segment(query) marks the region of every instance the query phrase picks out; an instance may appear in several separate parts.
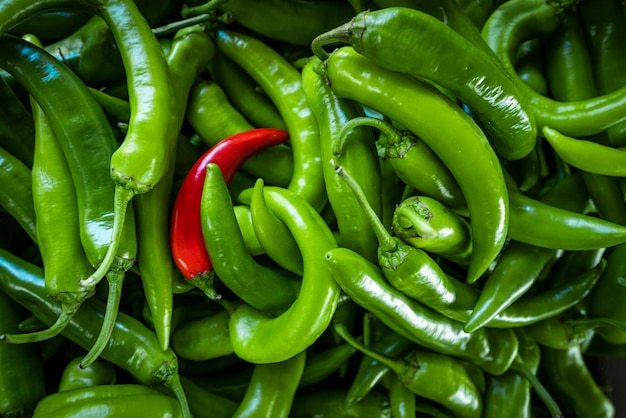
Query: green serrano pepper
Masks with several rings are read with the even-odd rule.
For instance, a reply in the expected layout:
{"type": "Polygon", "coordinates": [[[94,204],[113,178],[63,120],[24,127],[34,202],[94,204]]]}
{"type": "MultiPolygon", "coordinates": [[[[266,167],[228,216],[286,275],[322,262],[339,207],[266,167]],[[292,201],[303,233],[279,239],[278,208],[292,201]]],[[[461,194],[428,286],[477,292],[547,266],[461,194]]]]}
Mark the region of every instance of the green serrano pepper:
{"type": "Polygon", "coordinates": [[[379,268],[353,251],[343,248],[336,248],[327,252],[325,258],[332,275],[344,291],[357,303],[373,314],[391,329],[408,339],[426,348],[466,360],[493,374],[501,374],[509,368],[517,354],[518,341],[511,329],[492,329],[484,328],[471,333],[463,332],[463,323],[446,318],[441,314],[424,306],[420,303],[411,299],[388,284],[379,268]]]}
{"type": "Polygon", "coordinates": [[[366,227],[368,220],[363,211],[355,210],[358,204],[349,188],[336,175],[333,165],[340,164],[345,167],[358,179],[371,206],[378,215],[381,211],[381,180],[379,160],[371,130],[366,126],[351,131],[347,138],[342,138],[342,146],[339,152],[335,152],[335,143],[340,135],[342,128],[350,119],[363,116],[364,112],[357,103],[347,99],[339,99],[325,81],[323,76],[315,72],[315,68],[322,62],[314,57],[303,67],[302,74],[304,91],[319,124],[324,179],[329,202],[336,217],[340,244],[344,247],[350,248],[364,255],[371,260],[375,260],[377,243],[373,232],[366,227]]]}
{"type": "Polygon", "coordinates": [[[266,363],[283,361],[306,349],[315,342],[328,327],[336,310],[341,292],[339,286],[323,266],[324,255],[329,249],[337,247],[335,239],[327,224],[311,204],[298,195],[286,189],[268,186],[263,188],[266,202],[271,211],[289,228],[301,251],[303,259],[303,277],[299,295],[290,307],[279,316],[273,318],[266,313],[244,304],[236,307],[230,318],[231,341],[236,354],[245,360],[255,363],[266,363]]]}
{"type": "Polygon", "coordinates": [[[472,255],[467,276],[468,282],[474,282],[485,272],[502,248],[506,239],[508,222],[508,194],[500,164],[495,153],[480,128],[456,105],[434,88],[402,74],[381,68],[349,47],[342,47],[331,54],[327,60],[325,74],[337,96],[355,100],[382,113],[400,123],[419,137],[436,153],[450,170],[460,186],[468,205],[472,234],[472,255]]]}
{"type": "Polygon", "coordinates": [[[33,242],[37,243],[36,220],[35,210],[33,202],[33,196],[31,174],[31,169],[20,160],[5,149],[0,146],[0,176],[3,186],[0,192],[0,207],[14,218],[28,235],[33,242]]]}
{"type": "Polygon", "coordinates": [[[288,130],[294,158],[293,173],[288,189],[302,196],[318,210],[322,209],[327,202],[321,158],[321,154],[317,122],[304,93],[301,73],[275,50],[259,39],[230,30],[220,29],[215,32],[216,43],[220,51],[244,69],[268,95],[275,105],[283,118],[288,130]]]}
{"type": "MultiPolygon", "coordinates": [[[[147,385],[162,384],[171,389],[180,403],[184,416],[189,417],[187,403],[179,379],[177,358],[174,352],[169,349],[165,351],[161,350],[154,332],[132,317],[120,311],[117,317],[111,336],[102,353],[102,358],[127,371],[140,383],[147,385]]],[[[14,300],[27,309],[43,322],[48,325],[54,322],[61,310],[60,305],[47,297],[42,268],[25,261],[0,248],[0,289],[5,292],[14,300]]],[[[66,338],[86,349],[92,346],[98,335],[99,331],[97,324],[101,323],[104,312],[104,303],[93,297],[85,301],[61,333],[66,338]]]]}
{"type": "Polygon", "coordinates": [[[519,89],[503,68],[486,48],[481,48],[436,18],[418,10],[400,7],[390,7],[379,10],[360,13],[347,23],[317,37],[312,43],[313,52],[320,58],[325,58],[324,45],[340,42],[349,44],[358,52],[384,68],[409,74],[413,76],[429,80],[447,89],[466,103],[480,121],[501,157],[510,160],[516,160],[529,154],[535,146],[537,133],[532,113],[519,89]],[[441,56],[450,57],[442,61],[441,56]]]}
{"type": "Polygon", "coordinates": [[[572,1],[548,2],[544,0],[515,0],[502,3],[491,15],[483,27],[481,32],[488,44],[494,51],[510,74],[517,82],[520,89],[527,96],[539,130],[547,125],[568,135],[587,136],[597,134],[618,123],[626,118],[626,86],[614,91],[591,99],[574,101],[558,101],[536,93],[521,80],[515,71],[514,64],[520,44],[526,40],[550,34],[560,24],[559,13],[572,1]]]}

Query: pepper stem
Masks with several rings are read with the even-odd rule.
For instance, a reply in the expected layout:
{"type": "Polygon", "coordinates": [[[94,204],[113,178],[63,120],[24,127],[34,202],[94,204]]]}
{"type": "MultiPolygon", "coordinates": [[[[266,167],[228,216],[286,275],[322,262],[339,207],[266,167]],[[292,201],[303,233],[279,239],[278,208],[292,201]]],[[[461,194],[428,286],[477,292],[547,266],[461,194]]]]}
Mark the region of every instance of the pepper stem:
{"type": "Polygon", "coordinates": [[[0,341],[8,343],[17,344],[31,343],[43,341],[50,339],[60,334],[69,323],[82,304],[83,300],[70,303],[62,303],[61,306],[62,311],[54,324],[47,329],[30,333],[20,334],[6,334],[0,335],[0,341]]]}
{"type": "Polygon", "coordinates": [[[210,0],[205,3],[196,6],[192,6],[184,5],[181,11],[181,15],[183,18],[187,18],[199,15],[206,14],[216,11],[220,6],[229,0],[210,0]]]}
{"type": "Polygon", "coordinates": [[[626,331],[626,323],[610,318],[601,317],[599,318],[569,319],[564,320],[565,324],[571,327],[573,333],[582,333],[588,330],[597,328],[603,326],[607,326],[614,327],[623,331],[626,331]]]}
{"type": "Polygon", "coordinates": [[[107,281],[109,285],[109,289],[103,323],[99,334],[95,342],[89,351],[81,361],[80,366],[82,370],[89,367],[100,355],[108,343],[115,325],[116,320],[122,293],[122,286],[125,275],[125,270],[110,270],[107,274],[107,281]]]}
{"type": "Polygon", "coordinates": [[[114,199],[114,218],[110,244],[102,261],[94,273],[87,278],[79,282],[81,286],[93,288],[104,278],[114,261],[120,244],[128,206],[136,192],[134,190],[125,188],[121,185],[116,185],[114,199]]]}
{"type": "Polygon", "coordinates": [[[386,253],[396,251],[398,247],[397,241],[387,230],[369,203],[365,194],[356,180],[341,166],[335,164],[333,160],[331,163],[338,175],[340,175],[352,190],[356,198],[369,221],[372,228],[379,242],[379,251],[382,251],[386,253]]]}
{"type": "Polygon", "coordinates": [[[178,401],[180,405],[183,417],[184,418],[192,418],[192,416],[187,399],[186,395],[181,382],[180,377],[177,371],[172,372],[174,373],[169,374],[166,378],[164,382],[164,386],[171,390],[175,397],[178,401]]]}
{"type": "Polygon", "coordinates": [[[383,120],[365,116],[353,118],[346,122],[335,140],[333,141],[332,148],[333,155],[339,156],[342,155],[345,142],[348,135],[352,130],[358,127],[366,126],[378,129],[386,138],[386,142],[389,144],[395,144],[401,141],[403,136],[402,132],[397,129],[387,122],[383,120]]]}
{"type": "Polygon", "coordinates": [[[329,58],[329,53],[323,48],[326,46],[343,44],[348,45],[350,42],[353,22],[352,20],[337,27],[319,35],[315,38],[313,40],[311,44],[311,49],[314,55],[323,61],[329,58]]]}
{"type": "Polygon", "coordinates": [[[531,385],[538,396],[544,404],[553,418],[563,418],[564,416],[556,402],[545,387],[525,363],[519,354],[518,354],[511,366],[511,369],[523,376],[531,385]]]}
{"type": "Polygon", "coordinates": [[[400,360],[388,357],[366,347],[355,339],[348,331],[344,324],[335,324],[335,329],[336,333],[352,346],[373,359],[387,366],[392,370],[399,375],[402,375],[405,371],[406,367],[406,363],[404,360],[400,360]]]}

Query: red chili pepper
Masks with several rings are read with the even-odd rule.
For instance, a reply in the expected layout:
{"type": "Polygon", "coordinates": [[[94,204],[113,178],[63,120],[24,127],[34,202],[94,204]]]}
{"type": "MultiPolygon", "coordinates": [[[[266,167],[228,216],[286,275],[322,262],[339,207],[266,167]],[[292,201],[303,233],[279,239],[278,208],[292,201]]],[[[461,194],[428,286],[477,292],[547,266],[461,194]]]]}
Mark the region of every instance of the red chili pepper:
{"type": "Polygon", "coordinates": [[[173,258],[183,276],[212,298],[218,298],[212,288],[212,265],[204,241],[202,233],[200,211],[202,191],[206,175],[206,165],[213,162],[219,166],[227,184],[244,161],[252,155],[264,149],[285,142],[289,136],[288,132],[279,129],[269,128],[258,128],[236,134],[224,139],[213,146],[198,159],[185,178],[178,193],[174,204],[171,222],[171,231],[170,235],[173,258]]]}

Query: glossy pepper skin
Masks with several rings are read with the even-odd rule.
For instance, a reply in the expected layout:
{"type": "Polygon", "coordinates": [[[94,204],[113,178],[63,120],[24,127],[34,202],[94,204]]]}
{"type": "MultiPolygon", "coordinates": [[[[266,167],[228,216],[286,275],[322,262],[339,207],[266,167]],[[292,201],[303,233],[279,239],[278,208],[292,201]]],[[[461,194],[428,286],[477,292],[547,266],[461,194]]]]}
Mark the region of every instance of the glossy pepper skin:
{"type": "MultiPolygon", "coordinates": [[[[121,312],[117,316],[111,337],[102,354],[102,358],[127,371],[140,383],[146,385],[163,384],[171,389],[179,401],[183,411],[187,410],[186,401],[180,385],[176,355],[170,350],[165,351],[161,350],[154,332],[132,317],[121,312]]],[[[47,297],[41,268],[23,260],[4,250],[0,250],[0,288],[21,305],[25,307],[45,324],[51,324],[60,313],[60,306],[47,297]]],[[[104,310],[103,302],[95,298],[88,298],[60,334],[84,348],[89,349],[97,338],[104,310]]],[[[185,412],[185,417],[190,416],[185,412]]]]}
{"type": "Polygon", "coordinates": [[[224,139],[204,153],[202,157],[198,159],[185,178],[176,196],[171,216],[170,235],[172,255],[178,268],[186,279],[192,280],[206,292],[212,298],[217,297],[210,288],[212,265],[203,239],[200,213],[202,190],[206,176],[206,167],[208,163],[215,163],[221,168],[225,181],[229,182],[243,161],[255,152],[286,141],[289,137],[287,132],[271,128],[259,128],[254,130],[242,132],[224,139]]]}
{"type": "Polygon", "coordinates": [[[117,378],[114,366],[110,363],[102,359],[98,359],[88,367],[82,369],[80,366],[82,359],[81,357],[75,357],[68,362],[63,370],[58,386],[59,392],[102,385],[110,385],[115,384],[117,378]]]}
{"type": "Polygon", "coordinates": [[[340,164],[358,179],[374,211],[380,215],[382,209],[380,165],[372,131],[367,127],[356,128],[348,137],[340,139],[343,145],[337,153],[336,144],[343,126],[351,119],[363,116],[364,112],[355,102],[337,97],[322,75],[317,73],[316,68],[323,62],[313,57],[302,70],[303,88],[319,126],[323,171],[329,203],[335,213],[341,245],[363,254],[370,260],[374,260],[377,246],[373,232],[367,227],[368,221],[363,212],[356,209],[358,205],[351,191],[336,175],[333,165],[340,164]]]}
{"type": "Polygon", "coordinates": [[[249,385],[243,398],[233,416],[239,418],[250,417],[285,418],[289,417],[295,393],[298,388],[306,362],[307,353],[304,351],[282,362],[255,365],[249,385]]]}
{"type": "Polygon", "coordinates": [[[468,282],[474,282],[483,274],[502,248],[506,238],[508,219],[508,196],[501,167],[496,155],[483,132],[457,105],[446,98],[437,90],[401,74],[381,68],[349,47],[342,47],[332,53],[326,61],[326,76],[338,97],[350,98],[376,110],[400,123],[427,143],[449,168],[457,181],[467,201],[471,221],[473,253],[467,276],[468,282]],[[483,183],[488,179],[488,186],[483,183]]]}
{"type": "Polygon", "coordinates": [[[155,389],[139,384],[121,384],[117,385],[103,385],[81,388],[68,391],[54,393],[47,396],[38,404],[33,416],[41,418],[58,416],[71,417],[89,416],[116,417],[129,417],[141,415],[147,417],[165,417],[180,418],[184,416],[176,399],[155,389]]]}
{"type": "Polygon", "coordinates": [[[0,147],[0,177],[3,181],[4,186],[0,192],[0,207],[15,219],[33,242],[37,243],[36,218],[33,202],[33,196],[31,176],[31,169],[16,157],[10,153],[5,149],[0,147]]]}
{"type": "Polygon", "coordinates": [[[544,372],[555,397],[562,399],[563,409],[577,417],[610,417],[615,416],[615,408],[606,394],[597,383],[585,362],[580,345],[575,345],[563,350],[541,347],[541,359],[540,367],[544,372]]]}
{"type": "Polygon", "coordinates": [[[323,265],[324,255],[329,249],[337,247],[336,241],[327,224],[311,204],[298,195],[286,189],[267,186],[264,188],[265,198],[269,208],[291,231],[302,253],[304,267],[300,291],[297,298],[289,308],[279,316],[273,318],[266,313],[253,308],[245,304],[234,307],[230,320],[231,340],[236,354],[243,359],[255,363],[267,363],[285,360],[307,348],[317,340],[330,324],[338,304],[341,289],[323,265]]]}
{"type": "Polygon", "coordinates": [[[341,336],[361,351],[385,364],[397,375],[399,379],[408,389],[421,397],[434,401],[457,416],[472,417],[481,417],[483,410],[483,401],[478,389],[464,366],[454,357],[429,351],[416,349],[412,351],[402,359],[392,359],[368,349],[347,333],[346,327],[335,327],[341,336]],[[432,374],[433,378],[428,377],[432,374]]]}
{"type": "MultiPolygon", "coordinates": [[[[45,395],[44,364],[40,353],[35,345],[29,345],[19,346],[10,344],[0,343],[0,360],[4,366],[3,371],[0,375],[0,415],[9,416],[13,414],[18,416],[30,414],[36,403],[45,395]]],[[[12,333],[19,332],[18,324],[27,317],[28,311],[13,300],[4,291],[0,291],[0,333],[12,333]]]]}
{"type": "Polygon", "coordinates": [[[318,37],[312,43],[313,52],[322,58],[325,54],[319,49],[329,42],[343,42],[349,44],[358,52],[382,67],[429,80],[449,90],[472,109],[502,158],[509,160],[519,159],[529,154],[535,146],[537,134],[534,118],[525,98],[503,68],[497,62],[487,48],[480,48],[439,20],[419,10],[400,7],[390,7],[379,10],[361,12],[349,22],[318,37]],[[452,57],[442,62],[440,57],[444,55],[452,57]],[[450,55],[450,50],[456,51],[450,55]]]}
{"type": "Polygon", "coordinates": [[[293,152],[293,175],[287,188],[303,197],[319,211],[327,204],[327,199],[323,176],[319,138],[319,128],[303,90],[301,73],[285,58],[267,44],[259,39],[232,30],[218,29],[215,33],[215,39],[219,50],[246,71],[275,104],[284,121],[290,136],[290,142],[293,152]]]}
{"type": "Polygon", "coordinates": [[[511,76],[516,80],[521,91],[527,96],[539,130],[547,125],[567,135],[580,136],[594,135],[623,120],[626,107],[626,88],[621,88],[612,92],[586,100],[570,101],[558,101],[538,94],[523,83],[515,71],[514,64],[519,46],[523,41],[549,34],[556,29],[560,21],[558,16],[562,9],[560,5],[566,6],[571,5],[569,1],[551,4],[543,0],[516,0],[502,3],[490,16],[481,30],[483,37],[499,58],[511,76]]]}
{"type": "Polygon", "coordinates": [[[387,283],[378,267],[366,260],[356,252],[343,248],[336,248],[326,253],[325,258],[333,276],[347,294],[357,303],[369,311],[390,328],[404,337],[426,348],[464,359],[479,366],[489,373],[500,374],[509,368],[518,350],[518,341],[511,329],[505,330],[483,329],[470,334],[462,330],[462,323],[451,320],[407,297],[387,283]]]}
{"type": "MultiPolygon", "coordinates": [[[[617,321],[626,321],[626,317],[624,316],[620,307],[626,296],[626,290],[623,283],[624,278],[626,274],[626,263],[624,263],[624,258],[626,250],[626,244],[620,244],[612,249],[607,261],[606,269],[597,284],[592,289],[587,312],[590,319],[595,318],[610,318],[617,321]]],[[[596,333],[607,341],[613,344],[622,344],[626,343],[626,332],[617,328],[611,327],[602,327],[596,329],[596,333]]]]}

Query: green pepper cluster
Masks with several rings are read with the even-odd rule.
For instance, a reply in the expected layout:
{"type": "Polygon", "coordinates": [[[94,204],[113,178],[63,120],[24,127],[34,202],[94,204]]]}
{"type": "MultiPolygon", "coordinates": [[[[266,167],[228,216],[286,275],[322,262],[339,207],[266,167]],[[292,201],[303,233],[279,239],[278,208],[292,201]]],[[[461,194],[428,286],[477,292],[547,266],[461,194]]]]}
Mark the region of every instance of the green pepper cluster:
{"type": "Polygon", "coordinates": [[[0,8],[0,296],[0,417],[370,417],[619,417],[619,384],[608,382],[598,369],[626,357],[626,228],[626,7],[622,0],[266,0],[2,0],[0,8]]]}

